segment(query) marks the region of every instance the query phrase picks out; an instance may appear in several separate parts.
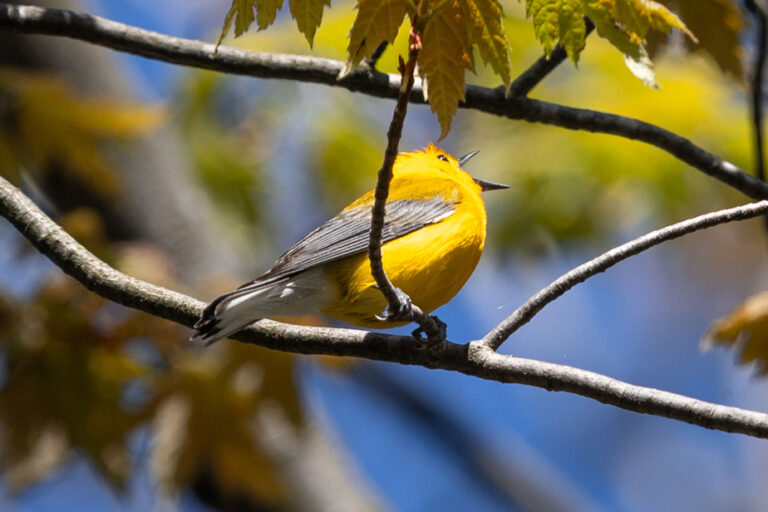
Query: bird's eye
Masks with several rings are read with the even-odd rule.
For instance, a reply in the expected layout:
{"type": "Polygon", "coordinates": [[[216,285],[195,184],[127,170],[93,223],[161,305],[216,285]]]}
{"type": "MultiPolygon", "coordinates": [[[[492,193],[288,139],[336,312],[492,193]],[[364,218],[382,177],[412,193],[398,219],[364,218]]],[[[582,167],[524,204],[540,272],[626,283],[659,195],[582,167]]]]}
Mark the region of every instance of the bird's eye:
{"type": "Polygon", "coordinates": [[[444,161],[444,162],[448,162],[448,159],[445,154],[441,154],[437,156],[438,159],[444,161]]]}

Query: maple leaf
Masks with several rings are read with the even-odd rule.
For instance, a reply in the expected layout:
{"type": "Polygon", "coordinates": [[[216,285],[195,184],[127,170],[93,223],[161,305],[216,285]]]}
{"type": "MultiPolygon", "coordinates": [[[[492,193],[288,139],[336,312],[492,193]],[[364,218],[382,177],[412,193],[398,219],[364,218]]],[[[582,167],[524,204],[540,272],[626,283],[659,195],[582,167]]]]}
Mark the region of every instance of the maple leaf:
{"type": "Polygon", "coordinates": [[[561,0],[558,9],[558,35],[560,43],[566,51],[567,55],[575,64],[578,63],[579,56],[585,45],[586,37],[586,25],[584,21],[581,6],[581,0],[561,0]]]}
{"type": "Polygon", "coordinates": [[[598,35],[606,39],[623,54],[628,68],[648,86],[657,87],[652,64],[646,46],[647,42],[646,37],[649,31],[669,32],[673,28],[682,31],[691,41],[696,42],[696,38],[680,18],[660,3],[652,0],[526,0],[526,14],[533,18],[534,32],[548,57],[558,42],[563,46],[571,59],[576,63],[585,44],[586,29],[583,17],[588,15],[595,24],[598,35]]]}
{"type": "Polygon", "coordinates": [[[461,3],[465,13],[466,23],[470,23],[470,38],[472,43],[477,45],[479,52],[485,63],[490,65],[497,75],[499,75],[506,86],[511,85],[511,66],[509,52],[509,44],[502,24],[503,10],[497,0],[466,0],[461,3]]]}
{"type": "Polygon", "coordinates": [[[324,6],[330,6],[330,0],[289,0],[291,16],[295,19],[300,32],[305,35],[310,47],[312,47],[315,33],[321,23],[324,6]]]}
{"type": "Polygon", "coordinates": [[[724,345],[740,352],[740,363],[744,364],[759,363],[759,373],[764,376],[768,373],[768,292],[763,292],[748,298],[745,302],[728,315],[716,321],[710,328],[702,343],[703,348],[708,348],[717,344],[724,345]]]}
{"type": "Polygon", "coordinates": [[[254,12],[256,0],[232,0],[231,6],[227,14],[218,39],[216,43],[216,48],[220,45],[223,39],[230,30],[233,19],[235,22],[235,37],[242,35],[250,26],[255,19],[254,12]]]}
{"type": "Polygon", "coordinates": [[[558,6],[558,2],[550,0],[526,0],[526,15],[533,18],[534,32],[537,38],[543,47],[545,54],[548,58],[557,43],[559,35],[558,6]]]}
{"type": "Polygon", "coordinates": [[[358,0],[356,7],[358,12],[349,34],[348,56],[345,67],[339,76],[341,78],[346,75],[360,63],[362,59],[370,57],[382,42],[393,42],[408,10],[405,0],[358,0]]]}
{"type": "Polygon", "coordinates": [[[424,97],[428,99],[432,111],[437,115],[441,128],[441,139],[447,135],[450,129],[452,117],[457,110],[458,102],[464,100],[464,71],[473,68],[471,46],[467,32],[462,23],[462,10],[456,0],[448,2],[444,2],[433,11],[426,24],[422,37],[423,46],[418,60],[419,72],[423,79],[424,97]]]}
{"type": "Polygon", "coordinates": [[[259,30],[264,30],[275,21],[277,13],[283,7],[283,0],[256,0],[256,19],[259,30]]]}

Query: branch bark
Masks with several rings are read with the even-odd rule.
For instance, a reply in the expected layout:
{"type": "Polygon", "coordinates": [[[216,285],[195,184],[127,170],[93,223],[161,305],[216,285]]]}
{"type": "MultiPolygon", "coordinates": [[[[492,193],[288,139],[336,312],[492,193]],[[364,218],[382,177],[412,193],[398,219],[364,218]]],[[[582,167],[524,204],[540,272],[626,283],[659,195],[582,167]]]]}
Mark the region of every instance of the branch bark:
{"type": "MultiPolygon", "coordinates": [[[[0,3],[0,27],[25,33],[54,35],[77,39],[113,49],[175,64],[207,69],[233,74],[317,83],[338,87],[378,97],[397,98],[401,82],[400,76],[381,73],[364,66],[340,80],[336,79],[345,64],[335,60],[292,55],[251,52],[220,46],[217,53],[213,44],[173,37],[72,11],[0,3]]],[[[655,125],[627,117],[585,109],[580,109],[522,97],[505,97],[504,91],[469,85],[465,92],[466,101],[459,106],[513,119],[553,125],[569,129],[610,134],[644,142],[666,151],[695,168],[756,199],[768,198],[768,185],[743,171],[735,165],[704,150],[683,137],[655,125]]],[[[416,82],[409,98],[412,103],[424,103],[422,86],[416,82]]]]}
{"type": "MultiPolygon", "coordinates": [[[[555,69],[560,64],[567,59],[568,56],[566,51],[562,45],[558,43],[548,57],[542,56],[538,60],[515,79],[510,86],[509,93],[510,96],[527,96],[531,90],[555,69]]],[[[585,17],[584,21],[586,28],[585,37],[590,35],[596,26],[590,19],[585,17]]]]}
{"type": "MultiPolygon", "coordinates": [[[[768,414],[709,403],[669,392],[633,385],[599,374],[567,366],[499,354],[479,340],[463,345],[447,342],[428,351],[408,337],[349,329],[296,326],[267,320],[262,320],[234,337],[241,341],[273,349],[304,354],[322,354],[359,357],[455,371],[498,382],[526,384],[550,390],[571,392],[628,410],[672,418],[708,428],[768,439],[768,414]]],[[[90,290],[113,301],[190,327],[197,319],[205,304],[185,295],[135,279],[116,270],[97,258],[48,217],[18,189],[0,177],[0,215],[4,216],[43,254],[90,290]]],[[[758,215],[765,211],[755,208],[753,214],[758,215]]]]}
{"type": "Polygon", "coordinates": [[[561,296],[576,285],[597,274],[605,271],[616,264],[666,241],[672,240],[693,232],[721,224],[755,217],[768,211],[768,200],[758,202],[701,215],[654,231],[614,248],[566,273],[530,298],[483,338],[482,343],[496,351],[507,338],[530,320],[547,305],[561,296]]]}

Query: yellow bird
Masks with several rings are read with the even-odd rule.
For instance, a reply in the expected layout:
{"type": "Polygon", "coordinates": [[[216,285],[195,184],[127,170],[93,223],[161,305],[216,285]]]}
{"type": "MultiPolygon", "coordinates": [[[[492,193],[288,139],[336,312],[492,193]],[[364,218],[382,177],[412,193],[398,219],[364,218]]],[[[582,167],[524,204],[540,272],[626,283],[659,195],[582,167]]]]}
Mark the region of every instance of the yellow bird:
{"type": "MultiPolygon", "coordinates": [[[[383,232],[382,259],[384,268],[393,285],[405,292],[426,314],[446,303],[460,290],[475,268],[483,250],[486,233],[486,211],[480,192],[509,187],[473,178],[461,168],[477,151],[457,159],[430,143],[424,150],[399,154],[394,163],[383,232]]],[[[192,341],[208,345],[240,330],[258,319],[320,312],[352,324],[367,328],[387,328],[407,323],[385,321],[379,316],[388,306],[371,273],[367,252],[374,191],[369,191],[338,214],[301,239],[277,260],[273,267],[257,279],[217,298],[207,306],[196,324],[192,341]]]]}

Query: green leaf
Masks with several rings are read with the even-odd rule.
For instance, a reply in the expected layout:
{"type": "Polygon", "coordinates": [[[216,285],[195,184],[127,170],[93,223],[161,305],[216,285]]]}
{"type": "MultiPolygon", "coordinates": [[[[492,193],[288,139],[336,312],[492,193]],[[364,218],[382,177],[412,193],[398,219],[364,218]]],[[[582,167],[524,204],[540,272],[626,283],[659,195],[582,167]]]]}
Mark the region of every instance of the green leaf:
{"type": "Polygon", "coordinates": [[[545,55],[549,56],[557,43],[559,37],[558,0],[529,0],[527,3],[527,14],[533,18],[534,32],[537,38],[542,45],[545,55]]]}
{"type": "Polygon", "coordinates": [[[583,13],[581,4],[581,0],[561,0],[559,5],[558,14],[559,41],[567,53],[569,57],[575,64],[578,62],[579,56],[585,45],[586,33],[586,25],[583,18],[583,13]]]}
{"type": "Polygon", "coordinates": [[[340,78],[348,74],[353,69],[365,58],[370,57],[382,42],[393,42],[404,19],[407,10],[407,6],[404,0],[357,0],[357,15],[350,31],[349,38],[348,55],[345,67],[341,74],[340,78]]]}
{"type": "Polygon", "coordinates": [[[477,45],[481,56],[486,64],[489,64],[502,79],[503,83],[508,86],[511,82],[511,67],[509,51],[509,46],[502,22],[503,12],[501,5],[495,0],[466,0],[463,4],[466,21],[471,26],[470,35],[471,43],[477,45]]]}
{"type": "Polygon", "coordinates": [[[437,116],[441,126],[441,139],[445,137],[450,130],[452,118],[458,107],[458,102],[464,100],[464,71],[472,68],[471,46],[466,29],[459,23],[462,18],[462,10],[456,1],[443,3],[439,9],[435,9],[427,21],[422,37],[422,50],[419,57],[418,64],[423,81],[425,97],[429,100],[430,108],[437,116]]]}
{"type": "Polygon", "coordinates": [[[321,25],[323,10],[325,6],[330,6],[330,0],[289,0],[290,11],[292,16],[295,20],[300,32],[305,36],[311,48],[313,46],[314,36],[317,29],[321,25]]]}

